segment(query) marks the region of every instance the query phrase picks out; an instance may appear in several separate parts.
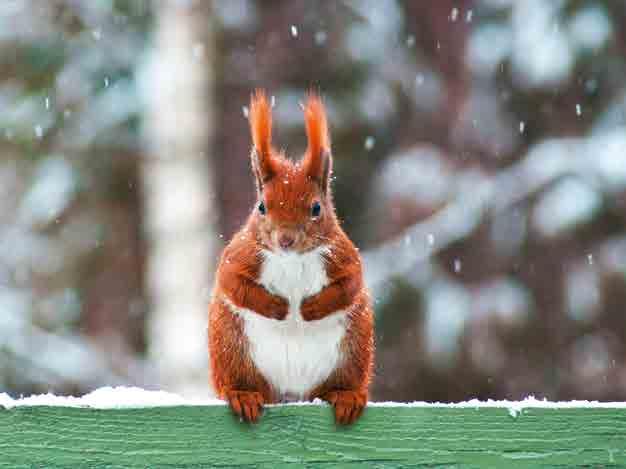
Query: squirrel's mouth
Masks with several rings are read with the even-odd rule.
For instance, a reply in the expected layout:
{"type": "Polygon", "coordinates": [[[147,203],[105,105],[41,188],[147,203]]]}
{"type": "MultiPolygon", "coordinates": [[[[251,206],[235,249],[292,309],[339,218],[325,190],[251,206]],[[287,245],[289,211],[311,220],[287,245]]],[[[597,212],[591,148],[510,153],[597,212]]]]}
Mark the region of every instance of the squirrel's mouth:
{"type": "Polygon", "coordinates": [[[309,246],[305,243],[295,243],[289,246],[285,247],[272,243],[269,247],[271,251],[277,254],[281,255],[298,254],[302,254],[311,250],[314,246],[309,246]]]}
{"type": "Polygon", "coordinates": [[[291,229],[275,229],[271,235],[271,240],[275,251],[282,252],[288,252],[299,251],[302,246],[302,236],[299,231],[291,229]]]}
{"type": "Polygon", "coordinates": [[[286,234],[284,230],[274,229],[261,232],[258,241],[263,248],[278,254],[302,254],[312,250],[324,243],[322,240],[315,236],[307,236],[303,230],[290,230],[286,234]]]}

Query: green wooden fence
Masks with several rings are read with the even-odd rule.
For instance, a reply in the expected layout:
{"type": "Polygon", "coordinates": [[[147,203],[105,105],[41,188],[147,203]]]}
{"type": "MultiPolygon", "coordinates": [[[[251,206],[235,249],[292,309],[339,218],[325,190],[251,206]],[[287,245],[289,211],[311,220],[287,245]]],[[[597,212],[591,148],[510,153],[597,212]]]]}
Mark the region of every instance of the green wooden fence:
{"type": "Polygon", "coordinates": [[[110,409],[52,406],[19,406],[0,409],[0,468],[189,468],[193,467],[300,468],[492,467],[496,468],[523,467],[626,467],[626,408],[614,407],[526,408],[516,414],[505,407],[452,407],[430,406],[369,407],[360,421],[350,428],[337,427],[332,421],[331,409],[325,405],[287,405],[268,408],[260,424],[250,425],[238,422],[223,405],[186,406],[110,409]]]}

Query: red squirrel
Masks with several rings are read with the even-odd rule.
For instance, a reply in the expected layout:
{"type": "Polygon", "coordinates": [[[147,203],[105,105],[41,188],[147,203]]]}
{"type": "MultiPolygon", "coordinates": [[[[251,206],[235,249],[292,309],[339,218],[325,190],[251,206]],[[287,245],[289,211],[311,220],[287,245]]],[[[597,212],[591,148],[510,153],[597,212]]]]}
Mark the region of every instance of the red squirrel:
{"type": "Polygon", "coordinates": [[[235,414],[245,421],[256,422],[264,404],[321,398],[333,405],[336,423],[349,424],[358,419],[366,406],[374,353],[372,304],[363,280],[361,259],[358,251],[339,225],[335,212],[331,191],[332,158],[325,110],[320,97],[312,92],[303,106],[308,146],[300,162],[291,161],[272,147],[272,123],[271,108],[264,92],[258,89],[251,97],[249,118],[252,140],[251,162],[257,189],[257,201],[246,223],[224,249],[217,271],[214,291],[209,309],[209,352],[213,385],[219,396],[227,401],[235,414]]]}

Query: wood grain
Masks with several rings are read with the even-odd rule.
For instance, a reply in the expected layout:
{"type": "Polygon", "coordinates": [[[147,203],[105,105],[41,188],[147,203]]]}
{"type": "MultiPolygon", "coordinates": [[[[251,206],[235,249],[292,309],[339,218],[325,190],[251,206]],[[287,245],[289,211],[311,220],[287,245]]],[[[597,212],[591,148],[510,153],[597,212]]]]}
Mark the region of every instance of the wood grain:
{"type": "Polygon", "coordinates": [[[185,407],[106,410],[60,407],[18,407],[8,410],[0,408],[0,468],[205,468],[209,467],[258,468],[337,468],[482,467],[514,468],[519,467],[626,467],[626,409],[573,408],[569,409],[526,409],[515,418],[504,408],[369,407],[360,422],[349,428],[338,428],[332,422],[331,409],[326,406],[280,406],[267,409],[261,423],[252,426],[241,423],[223,406],[185,407]]]}

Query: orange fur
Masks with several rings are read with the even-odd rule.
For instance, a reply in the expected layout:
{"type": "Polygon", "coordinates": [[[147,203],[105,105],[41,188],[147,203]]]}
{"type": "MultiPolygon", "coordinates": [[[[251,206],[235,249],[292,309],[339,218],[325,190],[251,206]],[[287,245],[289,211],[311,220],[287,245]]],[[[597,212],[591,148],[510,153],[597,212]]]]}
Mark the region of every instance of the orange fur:
{"type": "Polygon", "coordinates": [[[330,155],[331,148],[326,115],[323,104],[320,97],[314,93],[310,93],[304,107],[305,123],[308,145],[303,161],[303,166],[308,177],[316,181],[321,187],[324,193],[327,189],[330,174],[332,161],[330,155]]]}
{"type": "Polygon", "coordinates": [[[275,157],[275,153],[272,147],[272,121],[271,108],[264,91],[260,90],[256,90],[251,99],[249,114],[250,127],[253,144],[252,163],[253,171],[257,179],[257,185],[260,191],[264,184],[276,174],[276,167],[279,163],[275,157]]]}
{"type": "Polygon", "coordinates": [[[340,226],[335,213],[327,181],[332,162],[325,112],[320,97],[310,95],[304,108],[308,146],[301,163],[293,163],[274,151],[271,144],[271,110],[264,93],[258,90],[251,98],[250,121],[253,144],[253,165],[258,181],[258,200],[245,226],[235,235],[223,252],[217,271],[215,287],[209,310],[209,345],[212,373],[211,378],[219,396],[228,400],[234,412],[247,421],[257,421],[263,403],[278,402],[281,398],[257,369],[251,358],[241,318],[234,314],[230,305],[250,310],[271,319],[282,320],[288,315],[288,301],[266,290],[258,281],[263,260],[262,249],[275,250],[277,235],[287,234],[294,238],[293,250],[304,252],[325,244],[330,248],[325,257],[327,284],[320,292],[303,300],[300,309],[303,321],[317,321],[340,310],[348,311],[345,335],[340,345],[343,359],[327,379],[305,395],[306,399],[322,398],[333,404],[337,423],[352,423],[360,416],[367,401],[369,384],[372,372],[374,350],[372,305],[363,280],[360,254],[340,226]],[[318,202],[321,208],[320,216],[312,216],[311,207],[318,202]],[[266,211],[263,215],[257,207],[262,201],[266,211]]]}
{"type": "Polygon", "coordinates": [[[327,380],[312,391],[307,398],[311,399],[320,398],[329,402],[335,407],[335,422],[342,424],[350,424],[355,422],[363,412],[368,400],[368,388],[372,377],[374,348],[373,333],[373,313],[367,289],[361,288],[354,297],[349,318],[349,326],[341,347],[345,358],[343,366],[338,367],[335,371],[327,380]]]}
{"type": "Polygon", "coordinates": [[[254,147],[263,155],[270,155],[272,149],[271,144],[272,120],[270,104],[268,102],[265,92],[261,90],[256,90],[252,97],[249,112],[249,119],[253,143],[254,147]]]}
{"type": "Polygon", "coordinates": [[[328,130],[326,114],[321,99],[317,94],[310,93],[304,107],[305,124],[308,143],[307,154],[307,158],[317,157],[325,151],[330,151],[330,142],[328,130]]]}

